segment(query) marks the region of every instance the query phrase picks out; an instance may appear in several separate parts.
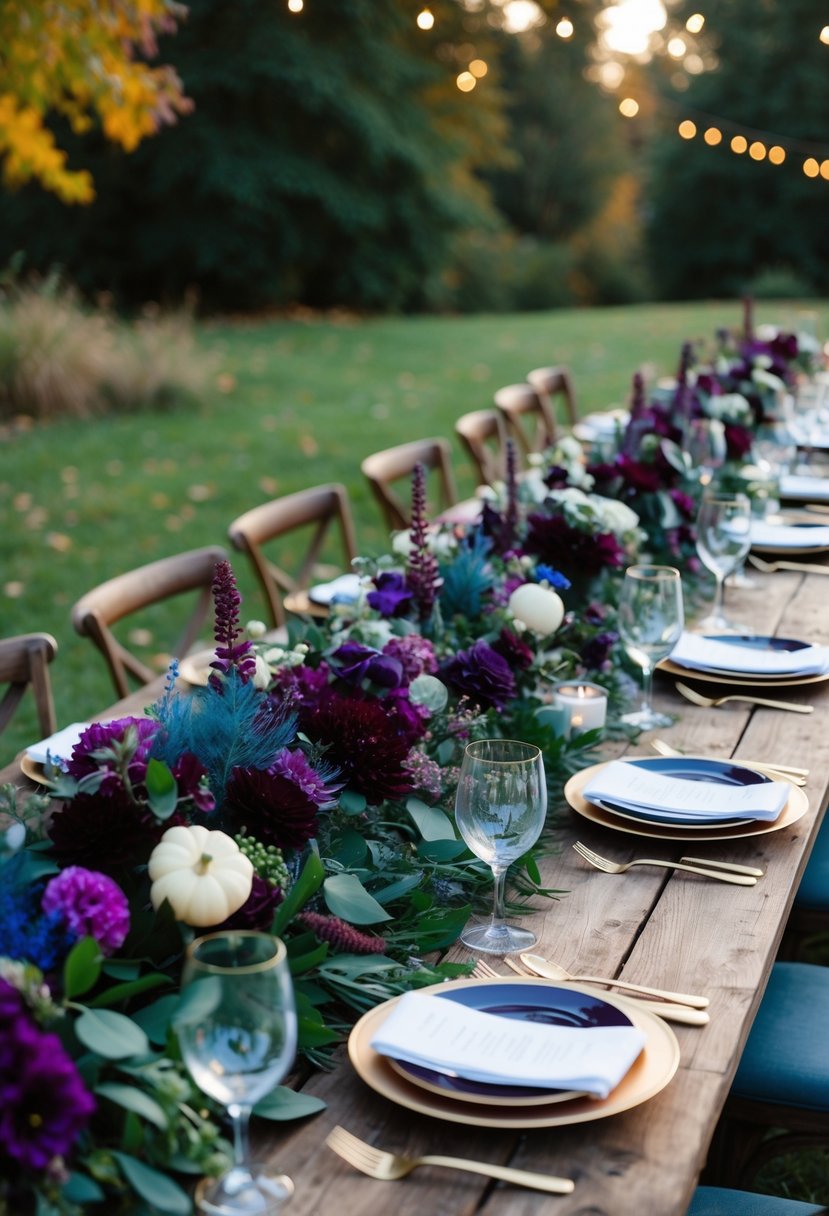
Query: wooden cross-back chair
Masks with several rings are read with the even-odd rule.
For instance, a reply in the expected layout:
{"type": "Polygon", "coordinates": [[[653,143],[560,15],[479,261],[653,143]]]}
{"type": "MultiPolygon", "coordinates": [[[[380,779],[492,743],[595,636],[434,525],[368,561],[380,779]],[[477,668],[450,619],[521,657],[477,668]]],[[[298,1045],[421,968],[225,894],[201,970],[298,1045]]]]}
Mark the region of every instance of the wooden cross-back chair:
{"type": "Polygon", "coordinates": [[[274,627],[284,627],[287,611],[309,611],[311,606],[306,593],[313,579],[319,576],[318,565],[326,540],[335,528],[339,530],[344,570],[348,571],[357,552],[353,518],[346,488],[342,484],[333,483],[314,487],[275,499],[250,510],[233,521],[229,528],[229,538],[236,549],[247,554],[263,591],[274,627]],[[269,558],[262,546],[303,529],[311,534],[299,564],[293,563],[297,573],[292,574],[269,558]]]}
{"type": "Polygon", "coordinates": [[[27,689],[31,687],[34,698],[40,729],[44,738],[56,732],[56,718],[48,666],[57,654],[57,644],[54,638],[46,633],[36,632],[0,640],[0,685],[7,685],[5,692],[0,699],[0,734],[4,730],[15,713],[27,689]]]}
{"type": "Polygon", "coordinates": [[[495,404],[504,421],[508,436],[514,439],[519,453],[525,460],[528,455],[544,451],[555,441],[557,430],[555,416],[548,402],[528,382],[506,386],[496,391],[494,396],[495,404]]]}
{"type": "Polygon", "coordinates": [[[425,470],[434,472],[439,501],[429,505],[444,510],[456,504],[458,500],[451,460],[451,446],[442,436],[405,443],[370,455],[362,461],[361,468],[381,509],[387,527],[390,531],[407,529],[411,522],[410,492],[405,500],[392,488],[391,484],[406,478],[410,488],[412,475],[416,466],[423,465],[425,470]]]}
{"type": "Polygon", "coordinates": [[[483,409],[466,413],[455,421],[455,431],[472,462],[479,485],[491,485],[505,478],[505,466],[506,427],[501,413],[496,409],[483,409]]]}
{"type": "Polygon", "coordinates": [[[228,556],[226,550],[218,546],[209,546],[164,558],[115,577],[87,592],[72,608],[72,622],[77,633],[90,639],[103,654],[119,697],[126,697],[130,691],[130,676],[139,686],[149,683],[159,674],[126,648],[110,628],[122,619],[148,607],[189,592],[197,592],[196,602],[177,642],[170,652],[173,657],[183,658],[194,646],[212,607],[212,586],[216,563],[228,556]]]}
{"type": "Polygon", "coordinates": [[[526,378],[545,403],[557,426],[563,420],[570,429],[578,423],[578,410],[571,374],[565,366],[551,366],[531,370],[526,378]]]}

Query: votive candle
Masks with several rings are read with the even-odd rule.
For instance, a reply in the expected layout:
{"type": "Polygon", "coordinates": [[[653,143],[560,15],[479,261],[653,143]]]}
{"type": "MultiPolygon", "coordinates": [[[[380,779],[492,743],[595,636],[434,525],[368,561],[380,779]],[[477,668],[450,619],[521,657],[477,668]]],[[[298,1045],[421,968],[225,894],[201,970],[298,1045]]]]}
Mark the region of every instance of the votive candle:
{"type": "Polygon", "coordinates": [[[553,704],[562,707],[566,710],[567,718],[565,733],[567,738],[590,730],[603,728],[606,720],[607,706],[607,691],[597,684],[586,682],[567,682],[555,685],[552,691],[553,704]]]}

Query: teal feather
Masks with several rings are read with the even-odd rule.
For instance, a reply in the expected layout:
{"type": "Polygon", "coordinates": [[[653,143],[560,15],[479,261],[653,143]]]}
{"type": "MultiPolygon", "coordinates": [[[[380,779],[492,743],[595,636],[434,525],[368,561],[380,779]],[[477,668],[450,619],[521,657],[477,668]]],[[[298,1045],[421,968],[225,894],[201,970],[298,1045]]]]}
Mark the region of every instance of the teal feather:
{"type": "Polygon", "coordinates": [[[440,591],[440,608],[445,619],[449,619],[456,614],[463,614],[470,619],[476,619],[482,612],[484,598],[494,585],[495,575],[489,560],[491,542],[479,531],[475,531],[470,543],[464,545],[450,562],[440,565],[442,584],[440,591]]]}

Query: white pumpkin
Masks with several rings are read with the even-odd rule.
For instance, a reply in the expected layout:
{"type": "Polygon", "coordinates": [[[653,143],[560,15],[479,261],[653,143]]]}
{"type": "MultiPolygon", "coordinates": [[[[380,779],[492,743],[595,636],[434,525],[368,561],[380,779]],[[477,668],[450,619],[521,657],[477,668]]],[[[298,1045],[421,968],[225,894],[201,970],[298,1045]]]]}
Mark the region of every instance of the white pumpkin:
{"type": "Polygon", "coordinates": [[[525,583],[515,589],[509,598],[509,609],[514,618],[522,622],[527,629],[541,636],[547,636],[555,632],[560,626],[564,616],[564,604],[556,592],[548,586],[535,583],[525,583]]]}
{"type": "Polygon", "coordinates": [[[177,919],[195,927],[206,927],[219,924],[239,909],[249,897],[254,873],[252,863],[239,849],[235,841],[225,833],[198,825],[172,827],[166,831],[152,853],[149,862],[149,876],[152,883],[150,895],[154,909],[158,909],[164,900],[168,900],[177,919]]]}

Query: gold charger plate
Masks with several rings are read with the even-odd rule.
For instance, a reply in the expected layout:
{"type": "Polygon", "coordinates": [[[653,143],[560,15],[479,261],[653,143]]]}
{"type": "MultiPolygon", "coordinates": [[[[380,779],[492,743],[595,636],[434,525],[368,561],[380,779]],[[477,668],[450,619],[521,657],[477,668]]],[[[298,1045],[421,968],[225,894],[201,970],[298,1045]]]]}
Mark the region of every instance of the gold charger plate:
{"type": "Polygon", "coordinates": [[[682,679],[701,680],[707,682],[754,688],[772,687],[777,688],[794,687],[825,682],[829,679],[829,672],[803,676],[761,674],[757,675],[733,675],[717,671],[702,671],[682,666],[666,658],[656,663],[656,670],[682,679]]]}
{"type": "Polygon", "coordinates": [[[829,545],[807,546],[779,546],[764,544],[752,544],[749,551],[760,554],[772,554],[782,558],[786,556],[793,557],[823,554],[829,552],[829,545]]]}
{"type": "Polygon", "coordinates": [[[477,1105],[496,1106],[500,1109],[512,1107],[549,1106],[572,1100],[576,1097],[588,1097],[583,1091],[568,1090],[555,1091],[555,1097],[550,1097],[550,1091],[542,1091],[534,1096],[525,1095],[509,1098],[477,1095],[460,1091],[449,1092],[438,1084],[416,1076],[407,1070],[404,1064],[388,1056],[385,1061],[403,1080],[419,1089],[438,1095],[452,1102],[471,1103],[477,1105]]]}
{"type": "MultiPolygon", "coordinates": [[[[391,1067],[389,1061],[371,1048],[371,1039],[399,999],[395,998],[369,1010],[355,1025],[348,1039],[349,1058],[358,1075],[373,1090],[406,1109],[450,1122],[498,1128],[537,1128],[568,1125],[608,1117],[639,1105],[659,1093],[672,1079],[679,1065],[679,1046],[671,1029],[658,1017],[617,997],[601,992],[601,999],[620,1008],[647,1037],[644,1049],[625,1077],[606,1099],[576,1097],[569,1101],[531,1107],[497,1107],[471,1103],[457,1103],[455,1099],[422,1089],[410,1083],[391,1067]]],[[[453,981],[456,986],[515,984],[514,978],[500,977],[496,979],[473,979],[453,981]]],[[[551,986],[549,980],[522,978],[521,983],[551,986]]],[[[425,993],[445,991],[445,984],[419,990],[425,993]]]]}
{"type": "Polygon", "coordinates": [[[43,764],[32,759],[25,754],[20,757],[20,768],[23,774],[30,780],[38,784],[44,785],[48,785],[49,783],[45,775],[45,770],[43,764]]]}
{"type": "MultiPolygon", "coordinates": [[[[789,826],[801,818],[809,808],[808,799],[802,788],[792,786],[786,804],[777,819],[772,822],[751,821],[741,826],[734,825],[717,829],[713,827],[704,835],[696,826],[690,829],[679,825],[672,827],[655,823],[635,825],[631,820],[620,817],[600,808],[583,797],[582,790],[608,762],[604,762],[585,769],[570,778],[564,788],[565,799],[574,811],[591,822],[625,833],[648,838],[680,841],[727,840],[770,833],[789,826]]],[[[751,770],[752,765],[738,759],[733,762],[751,770]]],[[[706,758],[689,756],[684,759],[704,759],[706,758]]]]}

